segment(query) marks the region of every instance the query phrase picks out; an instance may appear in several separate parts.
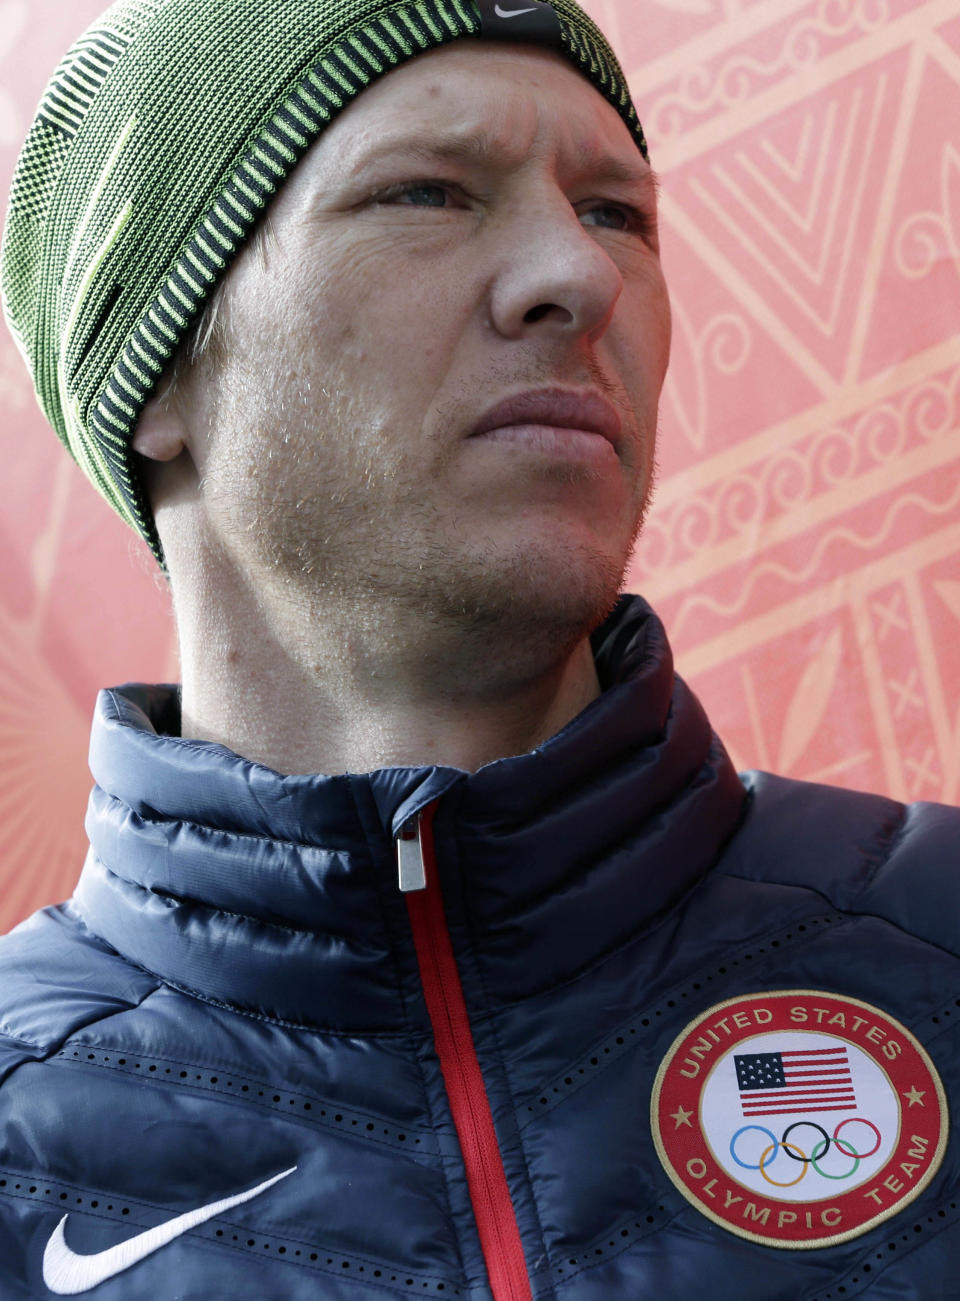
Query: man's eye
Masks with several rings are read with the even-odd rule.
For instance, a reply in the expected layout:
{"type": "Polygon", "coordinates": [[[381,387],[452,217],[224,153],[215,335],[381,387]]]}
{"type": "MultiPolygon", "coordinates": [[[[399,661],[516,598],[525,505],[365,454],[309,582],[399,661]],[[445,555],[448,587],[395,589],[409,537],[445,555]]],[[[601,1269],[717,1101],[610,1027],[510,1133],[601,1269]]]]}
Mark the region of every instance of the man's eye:
{"type": "Polygon", "coordinates": [[[581,215],[590,224],[604,228],[627,232],[647,233],[651,223],[644,214],[626,205],[612,203],[597,205],[581,215]]]}
{"type": "Polygon", "coordinates": [[[396,185],[376,196],[379,203],[397,203],[404,206],[442,208],[447,207],[450,196],[450,188],[444,184],[428,182],[396,185]]]}

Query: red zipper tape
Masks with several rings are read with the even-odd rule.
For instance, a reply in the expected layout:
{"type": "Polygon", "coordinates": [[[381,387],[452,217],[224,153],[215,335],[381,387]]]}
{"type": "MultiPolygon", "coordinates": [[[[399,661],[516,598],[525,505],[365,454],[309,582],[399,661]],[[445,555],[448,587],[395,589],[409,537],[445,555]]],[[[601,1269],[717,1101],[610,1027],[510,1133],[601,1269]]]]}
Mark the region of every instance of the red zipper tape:
{"type": "Polygon", "coordinates": [[[465,1165],[469,1191],[494,1301],[532,1301],[523,1248],[495,1131],[491,1110],[473,1039],[459,975],[450,940],[436,866],[432,824],[436,803],[420,813],[420,834],[427,881],[425,889],[405,895],[425,998],[434,1034],[434,1040],[465,1165]]]}

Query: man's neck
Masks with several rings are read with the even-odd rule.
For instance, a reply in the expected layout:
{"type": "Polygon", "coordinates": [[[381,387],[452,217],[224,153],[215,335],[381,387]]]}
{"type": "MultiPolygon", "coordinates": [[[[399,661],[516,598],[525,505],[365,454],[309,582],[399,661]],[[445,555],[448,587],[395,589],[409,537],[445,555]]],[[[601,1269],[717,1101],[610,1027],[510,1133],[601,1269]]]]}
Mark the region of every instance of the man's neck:
{"type": "Polygon", "coordinates": [[[528,752],[549,739],[601,694],[588,635],[560,654],[545,636],[540,646],[516,644],[507,628],[498,636],[456,638],[456,628],[425,628],[397,618],[371,620],[338,607],[336,619],[327,611],[278,621],[275,615],[218,602],[213,618],[179,609],[183,676],[183,737],[221,743],[236,753],[285,774],[364,772],[384,767],[442,765],[473,772],[497,759],[528,752]]]}

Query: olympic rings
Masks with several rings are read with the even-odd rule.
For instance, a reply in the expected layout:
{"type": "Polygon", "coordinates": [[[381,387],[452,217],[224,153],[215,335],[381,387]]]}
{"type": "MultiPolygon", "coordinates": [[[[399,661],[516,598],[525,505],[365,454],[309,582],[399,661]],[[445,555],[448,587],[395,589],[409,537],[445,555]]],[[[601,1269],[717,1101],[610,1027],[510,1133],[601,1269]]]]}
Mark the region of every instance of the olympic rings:
{"type": "MultiPolygon", "coordinates": [[[[741,1135],[750,1130],[757,1130],[770,1138],[774,1149],[779,1149],[780,1143],[771,1131],[762,1126],[753,1124],[744,1126],[734,1134],[730,1142],[730,1153],[734,1161],[744,1169],[760,1170],[760,1164],[752,1164],[742,1161],[736,1154],[735,1148],[737,1140],[741,1135]]],[[[777,1155],[775,1150],[774,1160],[777,1155]]]]}
{"type": "Polygon", "coordinates": [[[871,1128],[876,1136],[876,1142],[873,1148],[866,1152],[857,1153],[858,1157],[865,1158],[877,1153],[882,1143],[882,1136],[877,1126],[872,1122],[862,1117],[850,1117],[838,1123],[833,1134],[834,1142],[838,1139],[840,1130],[847,1124],[859,1122],[864,1124],[871,1128]]]}
{"type": "Polygon", "coordinates": [[[731,1157],[741,1168],[757,1171],[767,1183],[783,1188],[791,1187],[799,1183],[811,1166],[822,1177],[832,1180],[845,1180],[854,1176],[863,1160],[879,1151],[883,1141],[879,1128],[872,1122],[863,1117],[855,1116],[839,1121],[831,1135],[819,1124],[805,1120],[793,1122],[787,1126],[779,1139],[766,1127],[756,1124],[748,1124],[738,1129],[731,1138],[729,1148],[731,1157]],[[748,1131],[757,1131],[771,1140],[763,1150],[757,1163],[746,1162],[736,1152],[738,1140],[748,1131]],[[876,1137],[875,1144],[867,1151],[859,1152],[849,1140],[840,1137],[840,1132],[846,1126],[858,1122],[871,1128],[876,1137]],[[800,1174],[788,1181],[776,1181],[767,1172],[782,1150],[791,1159],[801,1164],[800,1174]],[[853,1159],[853,1167],[841,1174],[832,1174],[823,1169],[819,1163],[827,1154],[832,1143],[839,1152],[853,1159]],[[792,1131],[803,1126],[814,1128],[821,1136],[815,1143],[810,1156],[795,1143],[787,1140],[792,1131]]]}
{"type": "MultiPolygon", "coordinates": [[[[758,1169],[765,1180],[775,1186],[783,1188],[792,1187],[801,1181],[807,1174],[807,1158],[802,1155],[793,1159],[803,1162],[799,1175],[794,1179],[784,1182],[772,1179],[766,1172],[764,1167],[767,1154],[773,1150],[775,1146],[782,1146],[789,1156],[789,1148],[795,1146],[782,1140],[779,1145],[775,1144],[767,1148],[761,1156],[758,1169]]],[[[797,1147],[795,1151],[801,1151],[797,1147]]]]}
{"type": "Polygon", "coordinates": [[[852,1177],[856,1172],[861,1162],[861,1157],[846,1140],[833,1138],[839,1151],[843,1151],[847,1148],[851,1149],[845,1153],[854,1157],[854,1166],[844,1174],[833,1175],[821,1169],[817,1162],[817,1156],[824,1156],[830,1144],[828,1139],[821,1152],[815,1149],[811,1156],[810,1161],[814,1169],[822,1176],[833,1180],[841,1180],[852,1177]]]}
{"type": "MultiPolygon", "coordinates": [[[[786,1140],[791,1131],[799,1127],[808,1126],[818,1130],[825,1145],[823,1150],[824,1154],[829,1148],[831,1139],[826,1130],[814,1122],[806,1121],[797,1121],[788,1126],[784,1132],[781,1141],[786,1149],[786,1140]]],[[[788,1152],[792,1159],[807,1162],[812,1159],[804,1155],[798,1157],[794,1157],[788,1152]]]]}

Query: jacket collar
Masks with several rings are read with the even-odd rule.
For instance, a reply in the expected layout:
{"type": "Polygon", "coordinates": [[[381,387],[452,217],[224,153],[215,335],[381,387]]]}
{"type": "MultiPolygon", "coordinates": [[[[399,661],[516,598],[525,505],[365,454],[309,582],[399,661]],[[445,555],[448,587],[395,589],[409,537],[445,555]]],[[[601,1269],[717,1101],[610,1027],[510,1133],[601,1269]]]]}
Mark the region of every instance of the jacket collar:
{"type": "Polygon", "coordinates": [[[528,754],[499,760],[472,774],[446,767],[388,768],[365,774],[284,776],[215,744],[180,739],[177,688],[131,685],[99,693],[89,754],[95,782],[86,822],[91,847],[75,900],[87,925],[131,961],[198,996],[284,1021],[348,1032],[397,1032],[405,1027],[399,984],[412,948],[404,901],[397,888],[394,841],[402,826],[424,806],[439,800],[434,823],[436,853],[454,949],[474,963],[488,1001],[513,1001],[577,976],[606,953],[651,925],[686,894],[711,866],[742,813],[744,790],[696,699],[674,674],[670,650],[660,621],[639,597],[624,597],[592,640],[604,694],[552,738],[528,754]]]}

